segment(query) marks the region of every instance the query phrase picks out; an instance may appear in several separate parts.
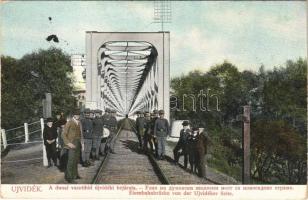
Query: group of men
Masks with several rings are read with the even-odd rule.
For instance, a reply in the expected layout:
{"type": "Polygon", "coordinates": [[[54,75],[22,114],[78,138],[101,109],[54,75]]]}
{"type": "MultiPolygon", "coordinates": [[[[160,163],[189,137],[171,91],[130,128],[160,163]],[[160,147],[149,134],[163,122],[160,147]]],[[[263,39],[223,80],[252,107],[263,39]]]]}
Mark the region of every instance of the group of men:
{"type": "Polygon", "coordinates": [[[165,151],[166,139],[170,134],[170,128],[168,120],[164,118],[164,110],[153,110],[152,114],[148,112],[147,111],[143,113],[139,111],[136,112],[137,116],[136,123],[136,128],[137,132],[136,133],[138,138],[139,144],[139,148],[144,150],[145,153],[147,153],[155,151],[155,157],[162,160],[165,159],[165,151]],[[149,149],[150,146],[150,151],[149,149]]]}
{"type": "Polygon", "coordinates": [[[179,140],[177,144],[173,150],[175,164],[177,164],[179,160],[179,158],[182,154],[184,157],[184,167],[186,170],[188,162],[189,161],[191,172],[197,173],[200,177],[205,177],[205,155],[207,152],[207,147],[209,142],[208,137],[205,132],[204,129],[196,127],[192,127],[190,130],[189,124],[190,125],[188,121],[183,121],[182,126],[183,124],[183,128],[180,132],[180,136],[179,140]]]}
{"type": "Polygon", "coordinates": [[[74,180],[81,178],[78,173],[78,163],[81,163],[85,167],[91,166],[95,160],[99,160],[100,156],[104,156],[107,151],[114,153],[113,149],[117,127],[117,121],[115,116],[116,111],[108,109],[105,110],[105,114],[103,116],[101,110],[96,110],[84,109],[84,116],[80,119],[80,110],[75,110],[72,115],[72,118],[68,121],[62,116],[53,123],[53,119],[48,118],[43,134],[44,142],[47,154],[48,163],[48,167],[52,166],[51,160],[53,160],[54,165],[59,167],[61,171],[65,171],[65,179],[70,183],[74,183],[74,180]],[[56,146],[60,149],[60,156],[57,155],[56,146]],[[57,159],[61,162],[58,164],[57,159]],[[92,161],[90,158],[92,155],[92,161]]]}
{"type": "MultiPolygon", "coordinates": [[[[154,109],[152,113],[147,112],[147,111],[143,113],[139,111],[136,112],[137,116],[136,123],[136,133],[138,138],[139,144],[139,149],[143,149],[144,153],[154,153],[155,157],[162,160],[165,159],[165,148],[167,136],[170,136],[170,127],[167,119],[164,118],[164,111],[162,110],[158,111],[154,109]]],[[[195,172],[201,177],[205,177],[205,155],[207,152],[208,138],[205,133],[204,129],[196,127],[190,129],[190,125],[188,121],[182,121],[183,128],[180,133],[180,137],[178,142],[173,150],[174,156],[174,163],[178,164],[180,156],[184,155],[184,168],[187,169],[188,160],[189,161],[191,172],[195,172]]]]}

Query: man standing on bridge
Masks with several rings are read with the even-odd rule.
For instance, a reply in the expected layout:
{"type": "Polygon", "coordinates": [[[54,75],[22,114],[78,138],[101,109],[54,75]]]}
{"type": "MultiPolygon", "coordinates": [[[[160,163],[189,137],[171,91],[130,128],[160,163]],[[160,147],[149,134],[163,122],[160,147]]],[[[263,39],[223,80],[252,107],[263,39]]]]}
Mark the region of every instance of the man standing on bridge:
{"type": "Polygon", "coordinates": [[[113,148],[114,146],[115,136],[115,132],[117,128],[117,119],[116,121],[115,114],[117,112],[110,110],[112,109],[106,108],[105,113],[103,117],[103,119],[104,127],[108,129],[110,132],[110,134],[107,141],[107,146],[109,152],[110,150],[110,153],[115,153],[113,148]]]}
{"type": "Polygon", "coordinates": [[[153,143],[155,147],[155,157],[158,158],[158,147],[157,138],[156,138],[154,133],[155,123],[158,118],[158,112],[157,110],[153,110],[153,112],[151,114],[151,121],[149,123],[149,130],[151,137],[151,139],[149,141],[151,150],[153,150],[153,143]]]}
{"type": "Polygon", "coordinates": [[[154,131],[154,135],[157,139],[158,147],[158,158],[162,160],[164,159],[165,155],[165,151],[166,139],[169,134],[170,136],[170,129],[168,120],[164,118],[164,110],[160,110],[159,112],[159,116],[160,116],[155,122],[154,131]]]}
{"type": "Polygon", "coordinates": [[[137,111],[136,114],[137,114],[136,123],[136,134],[138,138],[139,144],[139,149],[142,149],[142,141],[141,136],[145,135],[144,134],[144,127],[145,119],[143,115],[144,114],[139,111],[137,111]]]}
{"type": "Polygon", "coordinates": [[[73,118],[69,121],[66,124],[64,128],[63,134],[64,148],[68,148],[68,161],[65,173],[65,178],[68,182],[69,183],[77,183],[73,180],[82,178],[78,175],[78,161],[80,157],[80,148],[84,149],[83,140],[82,130],[81,126],[82,126],[79,120],[80,118],[80,112],[79,110],[75,110],[73,114],[73,118]]]}
{"type": "Polygon", "coordinates": [[[85,109],[84,114],[85,112],[85,118],[81,119],[81,122],[83,130],[84,144],[84,152],[83,150],[82,155],[83,163],[85,167],[89,167],[91,164],[89,160],[92,146],[93,134],[92,136],[93,130],[93,125],[92,121],[90,117],[90,109],[85,109]]]}
{"type": "Polygon", "coordinates": [[[152,151],[153,151],[152,142],[149,141],[151,141],[150,128],[150,120],[151,122],[150,114],[147,110],[144,114],[145,117],[144,122],[144,129],[143,148],[144,152],[147,153],[148,151],[148,143],[150,144],[151,150],[152,151]]]}
{"type": "Polygon", "coordinates": [[[114,146],[116,137],[117,125],[116,112],[115,110],[111,110],[111,112],[109,124],[111,139],[110,140],[110,151],[111,153],[115,153],[114,150],[114,146]]]}
{"type": "Polygon", "coordinates": [[[183,128],[180,132],[180,137],[178,142],[173,150],[174,157],[174,161],[176,165],[177,164],[179,160],[180,155],[183,155],[184,157],[184,168],[186,169],[187,167],[188,159],[187,144],[187,140],[188,136],[191,131],[189,128],[189,122],[187,121],[183,121],[182,126],[183,124],[183,128]],[[179,155],[179,150],[182,150],[182,153],[180,154],[179,155]]]}
{"type": "Polygon", "coordinates": [[[205,170],[206,161],[205,154],[207,154],[207,150],[209,142],[208,134],[204,131],[204,128],[199,128],[198,135],[197,133],[196,140],[196,165],[198,172],[198,176],[203,177],[207,176],[206,175],[206,168],[205,170]]]}
{"type": "Polygon", "coordinates": [[[101,137],[102,139],[104,125],[101,116],[102,111],[100,110],[95,110],[95,117],[93,120],[93,137],[92,135],[93,140],[91,141],[93,141],[92,146],[93,144],[92,155],[93,159],[95,160],[99,160],[99,153],[101,142],[101,137]]]}

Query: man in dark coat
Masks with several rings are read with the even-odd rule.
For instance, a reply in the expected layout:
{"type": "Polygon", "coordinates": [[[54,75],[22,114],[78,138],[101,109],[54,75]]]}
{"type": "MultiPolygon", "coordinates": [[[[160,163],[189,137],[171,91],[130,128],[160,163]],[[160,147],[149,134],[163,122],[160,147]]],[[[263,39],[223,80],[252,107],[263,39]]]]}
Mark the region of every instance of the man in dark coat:
{"type": "Polygon", "coordinates": [[[168,120],[164,118],[164,110],[160,110],[159,113],[160,118],[156,119],[154,127],[154,136],[156,137],[158,146],[158,154],[157,158],[163,160],[165,156],[165,155],[166,138],[170,135],[170,129],[168,120]]]}
{"type": "Polygon", "coordinates": [[[181,129],[180,133],[180,137],[178,142],[174,149],[173,150],[175,164],[177,164],[179,160],[179,158],[182,154],[184,157],[184,166],[185,170],[187,167],[188,157],[188,153],[186,148],[187,146],[187,140],[189,133],[190,135],[191,130],[189,128],[189,122],[187,121],[183,121],[182,126],[183,124],[183,129],[181,129]],[[180,154],[179,151],[182,150],[182,151],[180,154]]]}
{"type": "Polygon", "coordinates": [[[58,146],[61,150],[63,147],[62,133],[63,133],[64,126],[66,123],[67,122],[63,112],[60,113],[56,115],[56,119],[54,123],[54,127],[56,128],[58,135],[57,141],[58,145],[58,146]]]}
{"type": "Polygon", "coordinates": [[[43,132],[43,136],[45,148],[46,148],[48,163],[48,167],[50,167],[52,166],[51,161],[52,159],[55,166],[57,166],[56,141],[57,137],[58,137],[56,128],[53,126],[53,122],[52,118],[48,118],[47,121],[47,125],[45,125],[43,132]]]}
{"type": "Polygon", "coordinates": [[[138,138],[139,144],[139,148],[142,149],[142,137],[144,137],[144,125],[145,119],[143,115],[144,114],[139,111],[137,111],[136,114],[137,114],[136,123],[136,134],[138,138]]]}
{"type": "Polygon", "coordinates": [[[93,141],[92,146],[93,144],[92,152],[92,156],[94,160],[99,160],[99,152],[101,144],[101,139],[103,134],[103,130],[104,126],[103,121],[101,117],[101,110],[95,110],[95,118],[93,120],[93,141]]]}
{"type": "Polygon", "coordinates": [[[198,171],[198,176],[203,177],[207,176],[206,175],[205,164],[205,154],[207,154],[207,147],[209,143],[208,140],[209,140],[207,136],[205,131],[202,128],[198,133],[196,137],[196,159],[195,159],[197,171],[198,171]]]}
{"type": "Polygon", "coordinates": [[[155,121],[158,119],[158,112],[157,110],[153,110],[153,112],[151,114],[151,119],[149,123],[149,134],[151,137],[151,139],[149,141],[151,150],[153,151],[153,146],[155,146],[155,157],[158,158],[159,158],[158,155],[158,146],[157,139],[154,134],[155,121]]]}
{"type": "Polygon", "coordinates": [[[111,153],[115,153],[114,148],[114,146],[116,138],[117,125],[116,112],[115,110],[111,110],[111,115],[110,119],[111,119],[109,123],[110,131],[110,135],[112,135],[112,137],[110,141],[110,151],[111,153]]]}
{"type": "Polygon", "coordinates": [[[150,114],[149,112],[145,112],[144,115],[145,116],[144,123],[144,130],[143,145],[143,149],[146,154],[148,151],[148,143],[150,143],[150,148],[151,146],[151,151],[153,151],[152,143],[149,142],[151,141],[150,129],[150,125],[151,119],[150,114]]]}
{"type": "Polygon", "coordinates": [[[191,171],[192,172],[196,172],[196,146],[197,140],[198,128],[196,127],[194,127],[188,136],[187,141],[187,148],[186,146],[188,153],[189,160],[191,171]]]}
{"type": "Polygon", "coordinates": [[[105,113],[102,118],[103,120],[104,127],[108,129],[110,132],[107,142],[107,148],[111,153],[115,153],[114,150],[114,143],[116,138],[115,137],[117,126],[117,121],[115,117],[116,112],[111,110],[112,109],[106,108],[105,113]]]}
{"type": "Polygon", "coordinates": [[[54,123],[54,125],[57,130],[58,137],[57,138],[57,156],[59,159],[59,168],[61,172],[64,172],[66,168],[67,162],[67,149],[63,148],[64,147],[64,143],[62,137],[64,126],[65,125],[67,121],[65,117],[63,112],[61,112],[56,115],[56,120],[54,123]]]}
{"type": "Polygon", "coordinates": [[[84,145],[84,152],[83,150],[82,155],[83,163],[85,167],[89,167],[91,165],[90,160],[90,155],[92,146],[93,138],[93,123],[91,119],[90,118],[90,109],[85,109],[84,114],[85,112],[85,118],[81,119],[82,129],[83,129],[84,145]]]}

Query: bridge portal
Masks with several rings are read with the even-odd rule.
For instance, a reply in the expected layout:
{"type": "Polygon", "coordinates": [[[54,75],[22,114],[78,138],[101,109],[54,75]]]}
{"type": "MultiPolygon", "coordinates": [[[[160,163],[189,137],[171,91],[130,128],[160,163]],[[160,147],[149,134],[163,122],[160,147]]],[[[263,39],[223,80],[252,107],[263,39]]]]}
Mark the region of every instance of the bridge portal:
{"type": "Polygon", "coordinates": [[[87,59],[86,68],[86,108],[106,110],[104,109],[108,108],[116,110],[119,117],[132,116],[137,110],[146,111],[151,111],[154,109],[165,109],[165,118],[169,119],[170,114],[169,101],[170,65],[170,32],[97,32],[91,31],[86,33],[86,55],[87,59]]]}

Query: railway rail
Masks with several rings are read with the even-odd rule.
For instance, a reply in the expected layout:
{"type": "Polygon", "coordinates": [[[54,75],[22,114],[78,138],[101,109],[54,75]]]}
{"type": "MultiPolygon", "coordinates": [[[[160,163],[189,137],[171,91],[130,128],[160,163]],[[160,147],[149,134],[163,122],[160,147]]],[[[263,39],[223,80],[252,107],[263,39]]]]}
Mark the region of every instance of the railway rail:
{"type": "Polygon", "coordinates": [[[139,144],[135,132],[136,131],[135,126],[130,119],[124,119],[116,135],[116,139],[114,148],[115,154],[107,153],[102,162],[91,184],[220,184],[210,179],[201,178],[185,170],[178,166],[173,164],[172,159],[160,160],[156,160],[151,153],[147,154],[142,153],[138,148],[139,144]],[[127,127],[127,122],[130,126],[132,130],[123,129],[123,125],[127,127]]]}

